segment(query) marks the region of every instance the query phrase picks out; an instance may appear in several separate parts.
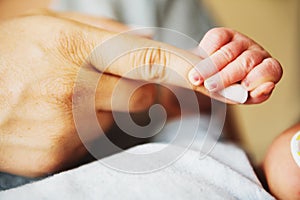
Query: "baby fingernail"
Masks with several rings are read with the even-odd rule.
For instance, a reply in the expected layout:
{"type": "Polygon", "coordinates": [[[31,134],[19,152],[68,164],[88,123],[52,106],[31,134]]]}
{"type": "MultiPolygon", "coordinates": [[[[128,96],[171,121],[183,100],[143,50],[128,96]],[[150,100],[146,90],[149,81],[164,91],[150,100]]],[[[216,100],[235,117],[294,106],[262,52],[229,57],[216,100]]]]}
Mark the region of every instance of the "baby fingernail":
{"type": "Polygon", "coordinates": [[[193,68],[194,69],[191,69],[188,75],[188,78],[191,83],[196,86],[200,85],[202,82],[203,82],[201,77],[199,73],[193,68]]]}
{"type": "Polygon", "coordinates": [[[291,141],[290,146],[291,144],[291,150],[292,156],[297,165],[300,167],[300,131],[299,131],[292,137],[291,141]]]}
{"type": "Polygon", "coordinates": [[[275,86],[275,84],[270,82],[266,82],[268,83],[265,83],[258,87],[250,93],[253,98],[257,98],[263,96],[270,96],[270,95],[272,92],[275,86]]]}
{"type": "Polygon", "coordinates": [[[257,90],[252,91],[251,94],[252,99],[253,98],[257,98],[261,93],[261,91],[260,91],[256,89],[257,90]]]}
{"type": "Polygon", "coordinates": [[[209,91],[212,92],[214,92],[217,88],[218,85],[216,81],[212,79],[207,79],[204,83],[205,88],[209,91]]]}

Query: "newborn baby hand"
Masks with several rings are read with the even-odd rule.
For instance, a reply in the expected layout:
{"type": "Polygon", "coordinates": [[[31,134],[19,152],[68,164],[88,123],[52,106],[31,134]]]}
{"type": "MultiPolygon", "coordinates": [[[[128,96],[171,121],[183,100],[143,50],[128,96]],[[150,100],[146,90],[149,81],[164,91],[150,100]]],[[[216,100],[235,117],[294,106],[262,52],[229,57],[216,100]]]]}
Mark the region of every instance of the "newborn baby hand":
{"type": "Polygon", "coordinates": [[[193,84],[197,86],[203,84],[208,91],[212,92],[216,92],[235,83],[239,83],[250,93],[246,103],[260,103],[266,100],[271,94],[276,84],[280,79],[282,75],[282,69],[280,63],[258,44],[246,36],[236,31],[226,28],[215,28],[207,32],[207,33],[199,44],[198,49],[200,56],[204,58],[195,68],[190,71],[189,78],[193,84]]]}

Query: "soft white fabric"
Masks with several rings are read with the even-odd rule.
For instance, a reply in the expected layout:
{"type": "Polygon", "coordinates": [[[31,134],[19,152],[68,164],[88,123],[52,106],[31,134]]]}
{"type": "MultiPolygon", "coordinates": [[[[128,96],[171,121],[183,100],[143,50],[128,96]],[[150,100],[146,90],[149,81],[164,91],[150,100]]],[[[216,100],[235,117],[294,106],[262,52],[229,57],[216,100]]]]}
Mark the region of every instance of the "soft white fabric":
{"type": "MultiPolygon", "coordinates": [[[[179,159],[159,170],[150,173],[140,174],[126,173],[118,171],[107,166],[108,163],[123,159],[123,164],[130,166],[154,166],[165,160],[164,156],[157,159],[140,159],[127,163],[124,157],[125,152],[119,153],[106,158],[69,171],[61,173],[40,181],[9,190],[0,193],[0,199],[12,200],[17,199],[62,199],[66,200],[93,199],[201,199],[237,199],[260,200],[275,199],[263,189],[254,172],[244,152],[232,144],[217,143],[209,154],[203,157],[200,153],[206,130],[207,118],[203,116],[201,122],[194,142],[179,159]]],[[[166,136],[161,136],[157,138],[160,143],[153,143],[137,146],[126,151],[135,154],[149,154],[158,151],[167,147],[173,152],[183,151],[181,144],[172,145],[165,143],[177,135],[178,126],[184,126],[185,133],[189,133],[193,132],[191,123],[198,119],[196,116],[187,117],[182,120],[174,120],[166,125],[160,134],[166,136]]],[[[211,137],[210,140],[215,141],[211,137]]]]}
{"type": "MultiPolygon", "coordinates": [[[[231,145],[223,145],[219,143],[215,147],[213,156],[208,156],[203,159],[199,159],[199,152],[194,150],[188,150],[181,158],[171,165],[161,170],[147,174],[129,174],[116,171],[96,162],[54,176],[41,181],[26,185],[18,188],[5,191],[0,194],[0,199],[12,200],[19,199],[62,199],[66,200],[93,199],[173,199],[233,199],[262,200],[273,199],[261,186],[257,180],[252,170],[246,157],[242,151],[231,145]],[[228,157],[234,157],[234,159],[230,159],[224,162],[228,157]],[[229,165],[224,163],[231,161],[229,165]]],[[[139,146],[129,150],[132,152],[146,152],[164,148],[166,144],[148,144],[139,146]]],[[[123,153],[111,156],[105,159],[117,159],[123,153]]],[[[138,165],[147,165],[154,161],[148,160],[149,161],[139,162],[138,165]]],[[[173,145],[174,150],[180,148],[173,145]]]]}

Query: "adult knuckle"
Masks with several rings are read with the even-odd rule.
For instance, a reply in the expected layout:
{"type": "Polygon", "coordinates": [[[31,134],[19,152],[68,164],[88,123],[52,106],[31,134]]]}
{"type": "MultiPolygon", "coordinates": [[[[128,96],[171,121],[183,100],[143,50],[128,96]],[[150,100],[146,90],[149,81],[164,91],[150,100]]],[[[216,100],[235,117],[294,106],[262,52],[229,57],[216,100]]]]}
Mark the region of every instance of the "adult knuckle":
{"type": "Polygon", "coordinates": [[[45,97],[46,101],[49,103],[60,106],[64,108],[63,110],[66,111],[66,110],[70,110],[72,105],[73,88],[73,84],[72,83],[74,82],[72,77],[63,77],[59,76],[57,77],[51,77],[46,79],[41,83],[41,87],[40,91],[42,96],[45,97]]]}
{"type": "Polygon", "coordinates": [[[39,174],[39,176],[43,176],[44,175],[53,173],[57,172],[61,170],[61,164],[63,160],[62,161],[61,155],[52,153],[53,152],[48,152],[43,155],[42,158],[38,159],[35,164],[34,170],[36,174],[39,174]]]}
{"type": "Polygon", "coordinates": [[[87,37],[82,30],[76,28],[71,26],[71,27],[66,28],[66,30],[62,30],[58,31],[56,38],[57,49],[60,54],[63,58],[63,59],[68,61],[80,67],[86,60],[88,56],[88,53],[92,51],[92,47],[88,41],[87,43],[87,37]]]}
{"type": "Polygon", "coordinates": [[[142,61],[142,66],[139,67],[140,71],[140,74],[143,80],[150,81],[159,82],[164,80],[166,76],[166,69],[169,64],[170,59],[169,54],[168,52],[159,47],[155,47],[157,48],[147,48],[143,50],[141,54],[139,54],[137,59],[142,61]]]}
{"type": "Polygon", "coordinates": [[[26,169],[30,174],[31,176],[36,177],[42,176],[53,173],[59,171],[61,159],[57,153],[56,155],[52,149],[54,148],[54,145],[49,142],[49,145],[45,145],[43,148],[42,152],[36,152],[35,158],[33,159],[31,164],[27,165],[29,164],[26,165],[26,169]]]}
{"type": "MultiPolygon", "coordinates": [[[[77,142],[70,142],[70,137],[74,136],[75,137],[76,137],[75,132],[71,126],[61,125],[60,128],[57,128],[57,131],[49,137],[49,141],[44,147],[44,152],[41,157],[37,160],[39,168],[41,173],[45,173],[44,174],[57,172],[63,169],[66,163],[71,159],[69,151],[70,149],[77,148],[78,146],[77,142]]],[[[68,120],[64,119],[63,121],[66,123],[70,122],[71,125],[72,123],[68,120]]]]}
{"type": "Polygon", "coordinates": [[[50,174],[55,172],[57,168],[57,162],[56,164],[52,158],[52,155],[47,154],[43,156],[45,158],[41,159],[40,159],[34,163],[34,165],[31,170],[35,177],[36,176],[43,176],[47,174],[50,174]]]}
{"type": "Polygon", "coordinates": [[[130,107],[129,105],[130,110],[144,110],[148,108],[152,105],[154,104],[156,97],[156,86],[152,84],[146,84],[136,90],[132,96],[130,100],[130,107]]]}

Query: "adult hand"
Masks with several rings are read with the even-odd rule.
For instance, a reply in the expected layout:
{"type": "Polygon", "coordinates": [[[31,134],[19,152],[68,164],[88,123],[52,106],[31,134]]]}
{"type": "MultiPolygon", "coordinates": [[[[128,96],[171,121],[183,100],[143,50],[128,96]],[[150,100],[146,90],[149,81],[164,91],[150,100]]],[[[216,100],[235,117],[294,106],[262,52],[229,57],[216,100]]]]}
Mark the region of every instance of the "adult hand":
{"type": "MultiPolygon", "coordinates": [[[[0,75],[0,171],[12,173],[31,177],[44,175],[74,166],[85,156],[87,152],[76,131],[72,113],[72,99],[74,83],[78,73],[89,54],[98,42],[105,39],[104,35],[110,35],[103,30],[83,23],[91,24],[91,17],[73,14],[59,14],[46,11],[37,12],[2,22],[0,26],[0,75]]],[[[119,81],[119,77],[106,74],[102,74],[101,79],[97,88],[95,106],[98,119],[103,131],[108,131],[113,121],[111,113],[111,101],[113,89],[119,81]]],[[[130,98],[129,111],[134,112],[141,111],[148,108],[154,101],[155,94],[154,85],[146,85],[136,91],[130,98]]],[[[129,95],[136,84],[133,80],[123,80],[119,86],[118,101],[115,111],[127,110],[128,104],[122,100],[129,95]]],[[[93,25],[115,31],[127,31],[128,27],[108,19],[99,19],[93,18],[93,25]]],[[[85,68],[84,70],[92,76],[99,76],[100,72],[85,68]]],[[[83,87],[82,97],[85,93],[83,87]]]]}

